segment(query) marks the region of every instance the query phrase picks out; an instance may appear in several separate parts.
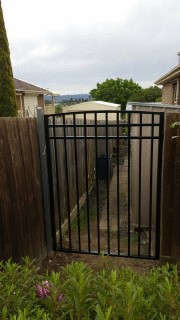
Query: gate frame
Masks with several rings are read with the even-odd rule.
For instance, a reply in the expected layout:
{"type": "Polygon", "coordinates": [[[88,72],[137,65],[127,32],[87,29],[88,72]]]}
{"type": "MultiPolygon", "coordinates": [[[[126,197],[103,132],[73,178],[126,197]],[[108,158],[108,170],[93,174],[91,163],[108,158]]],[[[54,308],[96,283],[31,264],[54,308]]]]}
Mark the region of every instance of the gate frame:
{"type": "MultiPolygon", "coordinates": [[[[155,260],[159,259],[160,249],[160,223],[161,219],[160,215],[161,205],[161,190],[162,168],[162,154],[163,148],[164,126],[164,112],[140,111],[121,111],[112,112],[114,113],[120,114],[122,113],[129,114],[129,115],[134,113],[139,114],[151,114],[149,115],[155,114],[159,115],[159,131],[158,158],[158,162],[157,166],[158,170],[157,175],[157,188],[156,211],[156,244],[155,246],[156,250],[155,257],[145,257],[145,259],[155,259],[155,260]]],[[[52,114],[44,116],[45,130],[45,134],[47,153],[48,165],[49,184],[50,190],[52,187],[52,177],[50,159],[50,151],[48,135],[48,117],[53,117],[54,118],[61,115],[64,119],[66,115],[74,114],[88,114],[92,113],[95,114],[104,113],[102,114],[113,113],[110,111],[106,111],[90,111],[70,113],[52,114]]],[[[50,197],[51,217],[51,225],[48,221],[49,226],[52,225],[53,249],[57,252],[56,241],[56,232],[54,223],[52,223],[53,215],[52,217],[52,212],[54,208],[52,197],[50,197]]],[[[89,253],[95,254],[99,254],[99,252],[86,252],[78,251],[62,250],[65,252],[84,253],[91,254],[89,253]]],[[[128,127],[128,133],[132,124],[125,124],[124,126],[128,127]]],[[[143,256],[132,256],[135,258],[143,259],[143,256]]],[[[130,143],[132,137],[127,139],[130,143]]],[[[129,255],[124,255],[127,257],[132,257],[129,255]]],[[[123,255],[114,255],[116,256],[125,256],[123,255]]],[[[138,126],[143,126],[142,124],[138,126]]],[[[65,126],[65,124],[62,125],[65,126]]],[[[143,139],[143,137],[140,138],[143,139]]],[[[116,125],[117,127],[117,122],[116,125]]]]}

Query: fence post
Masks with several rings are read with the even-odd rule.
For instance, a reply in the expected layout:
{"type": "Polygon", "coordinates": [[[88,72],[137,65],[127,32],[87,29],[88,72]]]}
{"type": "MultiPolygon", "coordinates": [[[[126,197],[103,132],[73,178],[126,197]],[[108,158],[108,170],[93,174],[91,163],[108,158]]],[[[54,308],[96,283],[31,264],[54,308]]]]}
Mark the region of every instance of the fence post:
{"type": "Polygon", "coordinates": [[[180,226],[180,217],[179,213],[180,203],[179,191],[180,185],[180,139],[172,139],[172,136],[180,135],[180,131],[178,134],[177,128],[172,129],[170,126],[173,122],[177,121],[179,114],[171,113],[166,114],[165,133],[164,150],[163,173],[162,203],[161,226],[161,242],[160,259],[160,263],[163,264],[167,262],[171,263],[175,263],[180,262],[180,234],[179,230],[180,226]]]}
{"type": "Polygon", "coordinates": [[[45,222],[45,230],[46,238],[47,252],[49,253],[53,250],[51,230],[51,214],[50,207],[49,186],[48,175],[47,162],[46,145],[45,136],[44,119],[44,115],[41,107],[37,107],[37,119],[36,117],[37,123],[37,127],[39,143],[40,156],[41,170],[42,187],[43,199],[44,212],[45,222]]]}

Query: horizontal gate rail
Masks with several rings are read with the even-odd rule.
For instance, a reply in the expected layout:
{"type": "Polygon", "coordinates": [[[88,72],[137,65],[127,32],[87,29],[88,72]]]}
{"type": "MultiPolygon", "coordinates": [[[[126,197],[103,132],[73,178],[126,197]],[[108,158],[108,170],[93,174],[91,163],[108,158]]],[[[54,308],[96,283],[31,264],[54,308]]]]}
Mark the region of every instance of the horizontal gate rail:
{"type": "MultiPolygon", "coordinates": [[[[118,137],[112,136],[107,136],[109,137],[103,136],[95,136],[91,135],[93,136],[86,136],[86,139],[91,140],[97,139],[104,140],[102,139],[107,139],[112,140],[110,139],[116,140],[117,138],[118,137]]],[[[139,136],[128,136],[122,135],[121,137],[121,134],[118,138],[123,139],[131,140],[140,139],[139,136]]],[[[159,141],[159,136],[153,136],[155,137],[147,136],[141,136],[141,139],[146,139],[144,140],[150,139],[154,140],[158,139],[159,141]]],[[[54,137],[50,136],[52,137],[49,137],[49,140],[54,140],[65,139],[62,136],[58,136],[54,137]]],[[[65,138],[66,140],[73,139],[75,138],[72,136],[66,136],[65,138]]],[[[77,140],[84,139],[84,136],[76,136],[76,138],[77,140]]]]}
{"type": "Polygon", "coordinates": [[[72,112],[59,114],[45,115],[46,142],[47,146],[48,166],[50,185],[52,228],[52,234],[54,250],[67,252],[97,254],[103,252],[108,255],[147,259],[159,259],[160,225],[161,175],[164,122],[164,116],[163,112],[137,111],[103,111],[72,112]]]}

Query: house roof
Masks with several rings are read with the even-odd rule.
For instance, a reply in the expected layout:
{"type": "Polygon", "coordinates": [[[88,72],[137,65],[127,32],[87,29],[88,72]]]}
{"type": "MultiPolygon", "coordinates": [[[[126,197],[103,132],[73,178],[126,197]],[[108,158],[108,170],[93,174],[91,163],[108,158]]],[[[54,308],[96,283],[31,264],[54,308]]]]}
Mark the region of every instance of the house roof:
{"type": "Polygon", "coordinates": [[[147,102],[148,103],[144,102],[128,102],[126,106],[126,110],[133,110],[133,107],[140,107],[138,108],[145,107],[146,109],[146,106],[151,113],[150,107],[151,108],[156,109],[154,108],[169,109],[177,109],[179,113],[180,106],[176,105],[169,104],[165,104],[158,102],[157,103],[155,102],[151,103],[147,102]]]}
{"type": "Polygon", "coordinates": [[[63,108],[64,112],[69,112],[86,111],[102,111],[115,110],[120,109],[120,104],[111,103],[102,101],[89,101],[87,102],[86,102],[69,106],[63,108]]]}
{"type": "Polygon", "coordinates": [[[177,66],[170,71],[154,82],[157,85],[163,85],[168,82],[169,82],[179,76],[180,76],[180,64],[177,65],[177,66]]]}
{"type": "Polygon", "coordinates": [[[63,107],[63,113],[70,113],[70,117],[72,117],[72,113],[78,112],[79,114],[76,115],[77,118],[81,118],[84,119],[84,115],[83,112],[85,111],[87,112],[86,119],[89,120],[94,120],[94,111],[100,111],[101,113],[100,112],[97,116],[97,120],[104,120],[106,119],[105,114],[103,111],[109,111],[108,118],[108,120],[116,120],[117,115],[114,113],[112,112],[120,110],[121,105],[119,104],[110,103],[102,101],[89,101],[87,102],[86,102],[69,106],[65,107],[63,107]]]}
{"type": "Polygon", "coordinates": [[[35,93],[44,94],[46,95],[47,94],[51,94],[52,92],[48,90],[37,86],[27,82],[14,78],[14,83],[16,92],[20,92],[33,93],[31,92],[35,93]]]}

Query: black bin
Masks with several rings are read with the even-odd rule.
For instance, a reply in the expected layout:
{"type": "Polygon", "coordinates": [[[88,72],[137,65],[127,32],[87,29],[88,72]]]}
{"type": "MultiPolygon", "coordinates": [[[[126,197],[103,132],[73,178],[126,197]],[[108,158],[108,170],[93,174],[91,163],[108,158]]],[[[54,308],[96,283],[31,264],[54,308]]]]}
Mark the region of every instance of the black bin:
{"type": "Polygon", "coordinates": [[[111,156],[106,154],[102,154],[98,159],[98,179],[101,180],[106,180],[111,178],[112,176],[112,165],[111,156]]]}

